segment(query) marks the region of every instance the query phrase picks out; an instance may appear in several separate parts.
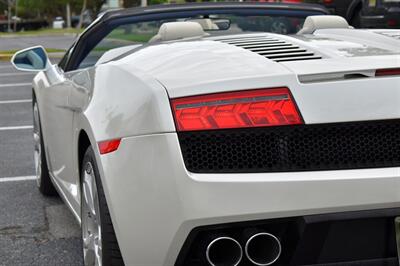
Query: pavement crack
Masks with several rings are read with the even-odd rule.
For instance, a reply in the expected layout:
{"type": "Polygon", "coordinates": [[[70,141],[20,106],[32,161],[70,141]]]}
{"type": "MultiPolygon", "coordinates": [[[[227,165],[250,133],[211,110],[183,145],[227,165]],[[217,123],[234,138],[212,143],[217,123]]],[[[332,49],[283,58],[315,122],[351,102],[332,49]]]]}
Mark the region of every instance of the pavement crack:
{"type": "Polygon", "coordinates": [[[44,243],[49,241],[53,238],[49,232],[49,228],[48,221],[46,216],[45,207],[43,207],[44,216],[44,224],[42,225],[37,226],[33,227],[24,227],[20,225],[12,226],[8,226],[1,228],[0,229],[0,236],[6,236],[10,238],[15,240],[20,239],[32,239],[37,243],[44,243]]]}
{"type": "Polygon", "coordinates": [[[10,226],[6,227],[0,228],[0,236],[8,237],[15,240],[20,239],[33,239],[35,242],[39,243],[43,243],[49,241],[48,233],[46,229],[43,227],[34,227],[27,230],[25,229],[21,226],[10,226]]]}
{"type": "Polygon", "coordinates": [[[14,235],[18,234],[19,231],[22,231],[23,227],[21,226],[8,226],[6,227],[0,228],[0,235],[14,235]]]}

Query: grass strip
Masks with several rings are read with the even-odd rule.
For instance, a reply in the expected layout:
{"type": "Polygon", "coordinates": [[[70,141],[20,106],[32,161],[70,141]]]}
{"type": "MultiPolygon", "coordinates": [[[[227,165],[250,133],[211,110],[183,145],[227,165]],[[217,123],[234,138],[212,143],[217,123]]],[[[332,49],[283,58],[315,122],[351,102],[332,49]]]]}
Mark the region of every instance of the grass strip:
{"type": "Polygon", "coordinates": [[[35,36],[54,35],[74,34],[79,34],[84,30],[82,29],[69,28],[63,29],[54,29],[47,28],[43,29],[31,31],[27,31],[13,32],[10,33],[6,32],[0,32],[0,37],[12,37],[17,36],[15,37],[22,36],[35,36]]]}
{"type": "MultiPolygon", "coordinates": [[[[0,61],[7,61],[11,60],[12,56],[19,50],[11,50],[1,51],[0,49],[0,61]]],[[[65,53],[65,50],[59,49],[49,48],[44,49],[46,50],[49,55],[49,57],[53,58],[57,57],[57,58],[61,57],[61,55],[65,53]]]]}

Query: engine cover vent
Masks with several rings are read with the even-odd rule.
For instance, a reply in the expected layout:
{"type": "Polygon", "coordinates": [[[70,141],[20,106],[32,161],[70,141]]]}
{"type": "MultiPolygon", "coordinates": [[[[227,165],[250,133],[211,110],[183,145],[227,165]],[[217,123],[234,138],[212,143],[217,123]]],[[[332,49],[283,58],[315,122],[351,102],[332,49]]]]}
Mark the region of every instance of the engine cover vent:
{"type": "Polygon", "coordinates": [[[281,39],[276,38],[275,36],[263,35],[249,35],[251,36],[239,37],[230,37],[216,38],[213,40],[218,41],[239,47],[256,53],[274,61],[279,62],[309,60],[322,59],[322,56],[318,55],[313,52],[294,44],[281,39]]]}

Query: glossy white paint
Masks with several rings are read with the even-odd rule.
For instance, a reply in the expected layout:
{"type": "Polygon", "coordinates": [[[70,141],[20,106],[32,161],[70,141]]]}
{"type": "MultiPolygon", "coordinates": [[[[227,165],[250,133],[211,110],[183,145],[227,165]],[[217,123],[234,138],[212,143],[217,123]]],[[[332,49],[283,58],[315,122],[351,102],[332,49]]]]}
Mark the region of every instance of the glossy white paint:
{"type": "Polygon", "coordinates": [[[113,222],[127,265],[172,265],[187,235],[192,228],[202,225],[293,216],[334,212],[396,207],[400,201],[400,168],[391,168],[359,170],[256,174],[194,174],[186,171],[181,154],[176,133],[167,133],[125,138],[117,152],[101,156],[102,175],[116,177],[104,179],[112,204],[113,215],[118,218],[113,222]]]}
{"type": "Polygon", "coordinates": [[[383,45],[388,54],[374,54],[375,49],[385,37],[370,31],[342,30],[318,30],[314,35],[278,37],[322,54],[325,59],[300,62],[277,63],[244,49],[211,40],[171,42],[148,46],[122,59],[108,62],[91,68],[63,74],[57,77],[48,72],[41,72],[34,78],[34,90],[38,100],[49,167],[53,178],[62,195],[79,220],[80,206],[79,188],[78,145],[79,134],[85,130],[93,146],[112,219],[126,265],[173,265],[180,248],[192,227],[201,225],[322,213],[392,207],[399,206],[400,168],[289,173],[257,174],[194,174],[186,171],[182,158],[168,98],[228,91],[285,86],[289,87],[306,123],[319,123],[400,118],[400,77],[351,79],[336,81],[301,83],[298,76],[359,71],[373,71],[378,68],[400,67],[400,41],[388,42],[383,45]],[[124,138],[117,152],[100,156],[96,142],[116,138],[124,138]],[[358,53],[348,54],[352,48],[357,48],[358,53]]]}

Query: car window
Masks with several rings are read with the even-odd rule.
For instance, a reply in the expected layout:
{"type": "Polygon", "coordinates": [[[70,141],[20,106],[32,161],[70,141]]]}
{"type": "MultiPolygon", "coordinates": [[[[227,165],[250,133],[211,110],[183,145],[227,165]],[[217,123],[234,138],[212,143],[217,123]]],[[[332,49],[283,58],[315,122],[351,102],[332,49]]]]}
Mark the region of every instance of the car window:
{"type": "Polygon", "coordinates": [[[147,43],[152,37],[158,33],[160,22],[143,22],[141,23],[136,23],[124,25],[118,27],[113,30],[93,48],[79,66],[79,69],[86,68],[95,65],[99,59],[103,56],[104,53],[113,49],[128,46],[147,43]]]}

